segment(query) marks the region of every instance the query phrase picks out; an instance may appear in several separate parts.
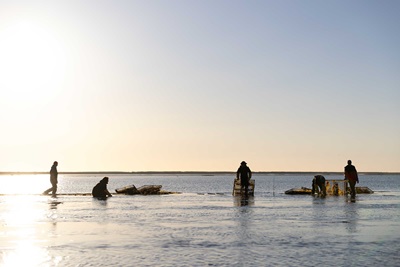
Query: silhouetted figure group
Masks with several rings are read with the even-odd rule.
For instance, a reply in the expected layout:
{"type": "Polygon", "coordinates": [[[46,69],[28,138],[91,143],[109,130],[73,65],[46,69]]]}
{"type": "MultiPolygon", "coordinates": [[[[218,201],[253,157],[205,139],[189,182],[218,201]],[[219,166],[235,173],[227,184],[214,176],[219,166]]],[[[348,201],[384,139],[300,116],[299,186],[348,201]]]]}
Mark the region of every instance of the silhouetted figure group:
{"type": "MultiPolygon", "coordinates": [[[[350,194],[352,199],[355,199],[356,193],[356,186],[355,188],[356,183],[359,183],[357,170],[356,170],[355,166],[352,165],[352,161],[348,159],[347,163],[349,164],[344,168],[344,173],[345,179],[349,185],[350,187],[350,194]]],[[[329,182],[326,182],[325,177],[321,175],[315,175],[312,181],[312,195],[317,194],[323,197],[327,196],[327,187],[330,188],[329,182]]],[[[335,182],[330,192],[334,195],[339,195],[339,190],[340,192],[339,186],[337,182],[335,182]]]]}
{"type": "MultiPolygon", "coordinates": [[[[241,189],[245,191],[245,196],[248,196],[248,189],[252,173],[246,162],[242,160],[241,164],[236,173],[236,179],[240,179],[241,185],[241,189]]],[[[348,164],[344,169],[345,179],[349,181],[351,197],[355,199],[356,193],[355,185],[359,182],[358,178],[358,174],[356,168],[352,165],[352,161],[348,160],[348,164]]],[[[112,197],[111,193],[108,191],[107,186],[109,179],[108,177],[104,177],[99,183],[94,186],[92,190],[92,196],[101,199],[105,199],[108,197],[112,197]]],[[[324,197],[326,196],[326,181],[324,176],[320,175],[315,175],[312,181],[312,196],[316,193],[324,197]]],[[[48,195],[51,191],[54,198],[56,196],[58,179],[58,172],[57,170],[58,162],[55,160],[50,170],[50,182],[52,187],[44,191],[43,194],[48,195]]],[[[336,183],[337,191],[339,190],[336,183]]]]}
{"type": "MultiPolygon", "coordinates": [[[[93,188],[92,193],[93,197],[95,197],[101,199],[105,199],[108,197],[112,197],[111,193],[108,191],[107,186],[109,179],[108,177],[105,177],[93,188]]],[[[52,186],[52,187],[44,191],[43,194],[46,195],[52,192],[52,197],[56,197],[57,188],[58,180],[58,169],[57,171],[58,162],[56,161],[55,160],[50,170],[50,182],[52,186]]]]}

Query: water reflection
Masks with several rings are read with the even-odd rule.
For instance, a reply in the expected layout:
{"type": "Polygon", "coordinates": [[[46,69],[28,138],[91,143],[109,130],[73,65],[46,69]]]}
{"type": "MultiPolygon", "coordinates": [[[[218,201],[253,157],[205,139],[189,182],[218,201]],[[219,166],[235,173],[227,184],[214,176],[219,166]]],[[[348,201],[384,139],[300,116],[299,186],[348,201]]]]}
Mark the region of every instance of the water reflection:
{"type": "Polygon", "coordinates": [[[41,197],[27,196],[9,196],[3,198],[0,208],[0,221],[2,225],[2,234],[0,237],[0,241],[2,253],[2,257],[0,261],[0,266],[43,266],[45,262],[49,260],[49,254],[46,248],[42,246],[43,240],[40,235],[47,232],[47,224],[42,224],[42,219],[46,217],[46,204],[41,197]],[[40,228],[45,227],[45,229],[40,228]]]}
{"type": "Polygon", "coordinates": [[[253,240],[254,218],[253,219],[254,208],[248,208],[254,204],[254,196],[234,196],[234,202],[235,206],[240,208],[235,209],[235,212],[233,220],[235,221],[235,228],[234,232],[236,236],[236,240],[235,245],[236,249],[234,254],[236,255],[234,265],[241,266],[246,266],[248,262],[249,256],[251,253],[248,248],[247,244],[249,243],[249,240],[253,240]]]}
{"type": "Polygon", "coordinates": [[[327,208],[326,201],[327,201],[325,197],[314,197],[313,195],[312,200],[312,204],[313,202],[312,208],[312,212],[313,220],[317,222],[318,222],[327,215],[327,208]]]}
{"type": "Polygon", "coordinates": [[[350,199],[350,197],[347,199],[349,199],[344,207],[344,213],[346,225],[346,230],[350,233],[356,233],[357,231],[357,226],[359,219],[359,214],[358,207],[357,203],[353,203],[350,199]]]}
{"type": "Polygon", "coordinates": [[[102,206],[107,206],[107,198],[91,198],[94,200],[92,201],[95,205],[102,206]]]}
{"type": "Polygon", "coordinates": [[[3,250],[3,256],[1,266],[43,266],[43,263],[47,260],[49,256],[48,251],[44,248],[39,247],[34,239],[28,239],[22,240],[20,239],[15,241],[12,247],[7,249],[3,250]]]}
{"type": "Polygon", "coordinates": [[[58,205],[63,203],[61,201],[53,200],[49,202],[49,206],[51,210],[53,210],[57,209],[58,205]]]}
{"type": "Polygon", "coordinates": [[[239,207],[244,206],[250,206],[254,205],[254,196],[246,196],[242,195],[244,196],[235,196],[234,198],[234,202],[235,206],[239,207]]]}
{"type": "Polygon", "coordinates": [[[0,177],[1,183],[0,193],[9,195],[14,194],[21,194],[25,195],[30,194],[37,194],[43,191],[44,187],[48,186],[48,175],[43,174],[32,175],[28,175],[17,174],[13,175],[3,175],[0,177]]]}
{"type": "Polygon", "coordinates": [[[2,221],[4,221],[6,225],[19,225],[28,224],[37,221],[43,216],[44,210],[38,207],[42,204],[40,202],[36,201],[37,197],[27,196],[10,196],[8,197],[4,197],[4,201],[1,210],[1,217],[2,221]]]}

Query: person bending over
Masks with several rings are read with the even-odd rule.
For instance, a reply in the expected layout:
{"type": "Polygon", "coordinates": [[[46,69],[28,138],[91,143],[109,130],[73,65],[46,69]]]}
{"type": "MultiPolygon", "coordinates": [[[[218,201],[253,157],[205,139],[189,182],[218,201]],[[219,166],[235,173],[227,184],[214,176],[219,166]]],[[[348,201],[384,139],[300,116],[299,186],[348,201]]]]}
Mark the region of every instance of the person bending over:
{"type": "Polygon", "coordinates": [[[316,193],[321,192],[321,196],[325,197],[326,195],[325,177],[321,175],[315,175],[312,182],[312,195],[314,195],[316,193]]]}
{"type": "Polygon", "coordinates": [[[92,191],[93,198],[94,197],[104,199],[108,197],[112,197],[111,193],[108,191],[107,186],[109,179],[108,177],[104,177],[98,184],[95,185],[92,191]]]}

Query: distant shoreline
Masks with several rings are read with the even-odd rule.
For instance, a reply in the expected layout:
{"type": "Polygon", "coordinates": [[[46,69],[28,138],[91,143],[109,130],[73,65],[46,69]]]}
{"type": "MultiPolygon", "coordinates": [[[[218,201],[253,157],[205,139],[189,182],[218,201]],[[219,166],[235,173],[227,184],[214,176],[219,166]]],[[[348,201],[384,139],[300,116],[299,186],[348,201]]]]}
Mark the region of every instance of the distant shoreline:
{"type": "MultiPolygon", "coordinates": [[[[201,175],[205,176],[224,175],[235,175],[237,172],[227,171],[135,171],[131,172],[117,171],[88,171],[86,172],[59,172],[59,174],[96,174],[113,175],[123,174],[130,175],[128,174],[137,175],[161,175],[159,174],[168,175],[201,175]]],[[[255,175],[312,175],[318,174],[327,175],[340,175],[344,172],[333,172],[303,171],[260,171],[258,172],[256,171],[252,173],[255,175]]],[[[49,174],[49,172],[0,172],[0,175],[30,175],[49,174]]],[[[359,172],[360,175],[400,175],[400,172],[359,172]]]]}

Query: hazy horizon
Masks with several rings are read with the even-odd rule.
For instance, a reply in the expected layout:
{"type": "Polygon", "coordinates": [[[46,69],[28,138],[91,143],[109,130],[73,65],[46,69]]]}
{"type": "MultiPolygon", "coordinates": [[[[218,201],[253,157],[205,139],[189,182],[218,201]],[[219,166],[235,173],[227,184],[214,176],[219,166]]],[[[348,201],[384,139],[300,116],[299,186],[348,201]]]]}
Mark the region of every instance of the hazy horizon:
{"type": "Polygon", "coordinates": [[[236,170],[243,159],[253,170],[294,171],[342,171],[349,158],[360,172],[400,172],[400,33],[400,1],[343,1],[230,1],[152,1],[92,1],[28,1],[23,3],[5,0],[0,2],[0,122],[2,126],[0,141],[0,169],[8,171],[48,171],[55,160],[59,162],[58,171],[122,170],[209,171],[236,170]]]}
{"type": "MultiPolygon", "coordinates": [[[[200,171],[180,171],[174,170],[176,171],[69,171],[59,172],[59,174],[235,174],[237,171],[206,171],[208,170],[200,171]]],[[[341,174],[344,172],[338,171],[251,171],[255,174],[306,174],[320,173],[321,174],[341,174]]],[[[44,171],[32,171],[16,172],[0,171],[0,175],[14,174],[18,175],[19,174],[47,174],[50,172],[44,171]]],[[[365,174],[400,174],[400,172],[385,172],[369,171],[367,172],[358,172],[360,175],[365,174]]]]}

